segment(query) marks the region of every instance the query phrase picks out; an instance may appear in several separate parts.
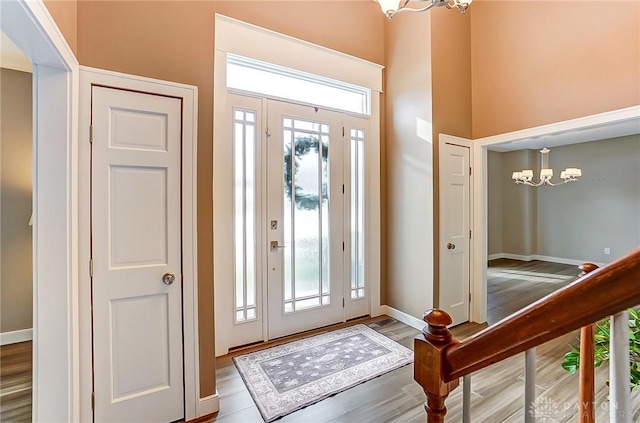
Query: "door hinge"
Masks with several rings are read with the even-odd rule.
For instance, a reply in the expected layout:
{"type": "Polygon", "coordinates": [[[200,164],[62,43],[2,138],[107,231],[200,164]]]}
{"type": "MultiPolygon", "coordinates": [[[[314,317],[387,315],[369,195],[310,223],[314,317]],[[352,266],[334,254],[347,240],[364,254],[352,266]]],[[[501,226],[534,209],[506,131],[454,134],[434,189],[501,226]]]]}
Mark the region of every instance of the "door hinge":
{"type": "Polygon", "coordinates": [[[345,134],[345,128],[343,125],[342,130],[342,135],[344,138],[345,134]]]}
{"type": "Polygon", "coordinates": [[[91,395],[91,409],[94,410],[95,410],[95,392],[92,392],[91,395]]]}
{"type": "Polygon", "coordinates": [[[471,292],[469,292],[469,302],[471,302],[471,292]]]}
{"type": "Polygon", "coordinates": [[[342,188],[342,192],[344,195],[345,191],[345,186],[343,183],[342,188]]]}
{"type": "Polygon", "coordinates": [[[89,142],[92,143],[93,141],[93,125],[90,125],[89,128],[89,142]]]}
{"type": "Polygon", "coordinates": [[[469,239],[472,239],[472,232],[473,231],[469,230],[469,239]]]}
{"type": "Polygon", "coordinates": [[[345,243],[343,240],[342,246],[342,250],[345,251],[345,243]]]}
{"type": "Polygon", "coordinates": [[[90,259],[89,264],[89,272],[91,279],[93,276],[93,261],[94,260],[90,259]]]}
{"type": "Polygon", "coordinates": [[[265,128],[265,133],[266,137],[270,137],[272,135],[269,133],[269,129],[267,128],[265,128]]]}
{"type": "Polygon", "coordinates": [[[342,305],[344,309],[345,307],[345,298],[342,299],[342,305]]]}
{"type": "Polygon", "coordinates": [[[469,174],[471,177],[472,172],[472,168],[470,165],[469,170],[469,174]]]}

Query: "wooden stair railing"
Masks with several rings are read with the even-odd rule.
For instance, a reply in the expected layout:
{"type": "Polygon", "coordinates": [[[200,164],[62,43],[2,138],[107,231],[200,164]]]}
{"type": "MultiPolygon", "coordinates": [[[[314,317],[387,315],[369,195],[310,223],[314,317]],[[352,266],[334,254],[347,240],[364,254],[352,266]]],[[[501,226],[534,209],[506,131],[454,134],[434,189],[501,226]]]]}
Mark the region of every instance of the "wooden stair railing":
{"type": "Polygon", "coordinates": [[[427,323],[422,334],[415,337],[414,342],[415,361],[414,366],[414,378],[423,388],[427,396],[425,407],[428,423],[443,423],[446,413],[445,400],[451,391],[457,387],[461,377],[573,331],[640,304],[640,248],[623,258],[583,276],[567,286],[549,295],[461,342],[453,338],[447,327],[451,322],[450,316],[442,310],[431,310],[424,313],[423,320],[427,323]]]}

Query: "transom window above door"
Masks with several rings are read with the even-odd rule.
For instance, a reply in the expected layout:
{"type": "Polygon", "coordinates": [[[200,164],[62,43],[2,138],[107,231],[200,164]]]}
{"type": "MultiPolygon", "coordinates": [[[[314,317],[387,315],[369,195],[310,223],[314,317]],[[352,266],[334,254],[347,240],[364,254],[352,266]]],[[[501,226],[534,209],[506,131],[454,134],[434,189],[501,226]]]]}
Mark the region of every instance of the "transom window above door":
{"type": "Polygon", "coordinates": [[[313,74],[233,54],[227,54],[227,65],[226,84],[229,89],[261,94],[268,97],[320,106],[336,110],[370,116],[371,112],[371,90],[366,88],[313,74]]]}

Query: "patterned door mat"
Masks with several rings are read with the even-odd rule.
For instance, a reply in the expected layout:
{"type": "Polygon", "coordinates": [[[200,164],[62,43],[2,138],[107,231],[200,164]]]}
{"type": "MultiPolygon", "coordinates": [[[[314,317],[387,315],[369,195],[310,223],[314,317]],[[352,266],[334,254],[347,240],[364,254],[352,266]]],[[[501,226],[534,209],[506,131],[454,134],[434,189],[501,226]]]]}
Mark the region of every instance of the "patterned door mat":
{"type": "Polygon", "coordinates": [[[405,347],[370,328],[362,324],[313,336],[289,343],[235,357],[233,360],[265,422],[269,422],[349,388],[413,362],[413,352],[405,347]]]}

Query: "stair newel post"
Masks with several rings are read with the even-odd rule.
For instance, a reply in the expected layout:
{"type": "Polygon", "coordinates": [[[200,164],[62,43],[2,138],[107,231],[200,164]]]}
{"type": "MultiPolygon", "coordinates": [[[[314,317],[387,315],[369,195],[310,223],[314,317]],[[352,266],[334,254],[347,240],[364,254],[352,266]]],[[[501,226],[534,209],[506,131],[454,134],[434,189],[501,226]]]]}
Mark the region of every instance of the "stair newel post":
{"type": "Polygon", "coordinates": [[[452,322],[451,317],[443,310],[432,309],[424,313],[423,319],[428,325],[424,327],[422,335],[414,337],[414,351],[415,355],[414,372],[414,378],[423,388],[427,396],[427,400],[424,406],[427,413],[427,423],[443,423],[446,414],[445,399],[459,384],[459,378],[449,382],[444,382],[445,360],[445,355],[447,348],[458,343],[447,328],[452,322]]]}
{"type": "MultiPolygon", "coordinates": [[[[595,423],[595,389],[594,352],[594,325],[590,324],[581,328],[580,335],[580,356],[579,360],[580,364],[579,371],[579,423],[595,423]]],[[[599,267],[592,263],[584,263],[578,267],[581,271],[579,278],[597,269],[599,267]]]]}

